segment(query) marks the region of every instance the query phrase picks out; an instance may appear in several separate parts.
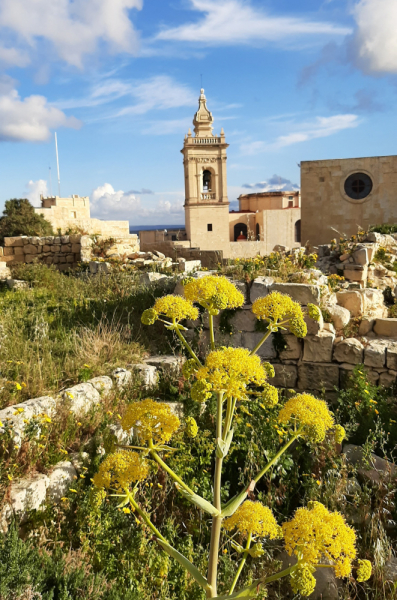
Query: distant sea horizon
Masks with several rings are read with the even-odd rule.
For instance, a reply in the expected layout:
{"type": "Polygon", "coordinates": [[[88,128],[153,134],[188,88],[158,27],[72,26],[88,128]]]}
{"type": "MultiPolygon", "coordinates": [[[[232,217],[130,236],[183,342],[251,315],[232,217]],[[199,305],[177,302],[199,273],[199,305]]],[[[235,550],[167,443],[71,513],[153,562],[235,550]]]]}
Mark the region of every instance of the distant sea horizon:
{"type": "Polygon", "coordinates": [[[139,232],[141,230],[159,230],[161,231],[165,229],[169,230],[176,229],[185,229],[185,225],[183,224],[171,225],[166,224],[162,225],[130,225],[130,232],[131,234],[135,234],[139,232]]]}

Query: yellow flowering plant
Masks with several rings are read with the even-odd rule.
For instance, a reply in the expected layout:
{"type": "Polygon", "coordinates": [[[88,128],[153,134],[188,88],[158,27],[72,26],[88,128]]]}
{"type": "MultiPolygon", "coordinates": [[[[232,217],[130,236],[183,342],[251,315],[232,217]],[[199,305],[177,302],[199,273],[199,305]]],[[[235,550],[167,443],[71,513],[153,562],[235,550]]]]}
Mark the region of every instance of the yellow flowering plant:
{"type": "MultiPolygon", "coordinates": [[[[191,398],[203,404],[210,398],[216,399],[214,472],[212,500],[208,501],[190,488],[167,463],[167,455],[178,450],[168,445],[177,431],[181,428],[193,444],[198,432],[198,425],[191,416],[183,421],[172,411],[170,405],[147,399],[131,403],[120,421],[123,430],[137,438],[139,446],[116,445],[100,466],[93,482],[97,487],[113,491],[121,499],[120,508],[136,511],[151,532],[162,550],[184,567],[210,599],[229,600],[236,598],[255,598],[272,582],[289,575],[293,591],[308,596],[314,589],[314,573],[317,568],[333,568],[338,577],[349,577],[356,557],[355,534],[339,513],[330,513],[321,503],[311,503],[305,508],[298,509],[292,519],[280,527],[270,508],[252,500],[256,484],[276,464],[291,445],[300,438],[308,443],[315,444],[323,441],[329,432],[333,432],[335,442],[340,443],[345,436],[344,428],[336,424],[326,402],[304,392],[291,397],[279,410],[277,427],[280,437],[280,449],[241,491],[225,503],[221,503],[223,462],[230,450],[234,432],[233,425],[237,413],[249,413],[249,402],[256,402],[265,410],[274,410],[279,401],[278,391],[267,380],[275,375],[272,365],[261,361],[256,352],[272,332],[286,327],[296,336],[303,337],[307,331],[305,316],[299,304],[281,293],[274,292],[253,302],[252,310],[257,318],[267,323],[267,331],[254,349],[216,347],[213,317],[222,309],[240,307],[244,302],[244,297],[226,277],[210,276],[186,281],[184,298],[177,296],[165,296],[142,314],[142,323],[149,325],[160,319],[168,329],[174,330],[191,357],[184,365],[183,374],[191,383],[191,398]],[[185,556],[171,546],[136,500],[141,482],[148,476],[153,463],[168,473],[181,496],[206,513],[211,521],[211,537],[208,552],[208,569],[205,575],[185,556]],[[239,591],[235,591],[247,558],[257,559],[265,553],[262,546],[266,539],[284,538],[287,553],[296,557],[296,564],[282,571],[261,577],[239,591]],[[196,319],[198,315],[195,303],[205,308],[209,316],[211,349],[202,363],[182,334],[184,327],[179,323],[184,319],[196,319]],[[222,536],[240,557],[228,595],[218,596],[218,567],[222,536]]],[[[372,575],[369,561],[358,561],[357,580],[364,581],[372,575]]],[[[321,319],[319,308],[312,304],[307,311],[307,318],[321,319]]]]}

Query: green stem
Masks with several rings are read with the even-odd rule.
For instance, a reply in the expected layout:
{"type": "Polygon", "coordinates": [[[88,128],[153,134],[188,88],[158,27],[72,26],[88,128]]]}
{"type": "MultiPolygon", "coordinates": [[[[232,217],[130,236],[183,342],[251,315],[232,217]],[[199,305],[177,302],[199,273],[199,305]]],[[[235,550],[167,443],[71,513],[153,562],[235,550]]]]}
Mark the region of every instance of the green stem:
{"type": "MultiPolygon", "coordinates": [[[[217,595],[217,576],[220,538],[222,521],[222,516],[213,517],[211,532],[208,572],[207,579],[210,588],[207,592],[207,598],[215,598],[217,595]]],[[[213,496],[213,505],[221,512],[221,487],[222,467],[223,459],[216,456],[215,461],[214,487],[213,496]]],[[[216,439],[222,439],[222,434],[223,399],[223,393],[217,393],[216,439]]]]}
{"type": "Polygon", "coordinates": [[[174,328],[182,344],[188,351],[199,367],[203,367],[200,361],[188,343],[183,336],[178,328],[174,328]]]}
{"type": "Polygon", "coordinates": [[[300,435],[301,431],[299,430],[279,451],[274,457],[258,474],[254,479],[255,483],[259,483],[258,482],[261,478],[279,459],[282,455],[288,448],[300,435]]]}
{"type": "Polygon", "coordinates": [[[266,578],[263,583],[266,584],[280,579],[292,573],[298,567],[298,563],[280,572],[266,578]]]}
{"type": "Polygon", "coordinates": [[[212,351],[215,350],[215,345],[214,326],[214,322],[213,315],[208,312],[209,318],[210,333],[210,337],[211,347],[212,351]]]}
{"type": "Polygon", "coordinates": [[[241,561],[235,576],[231,587],[229,592],[229,596],[233,592],[238,581],[240,575],[245,564],[246,560],[248,556],[248,550],[249,552],[252,536],[252,535],[251,531],[248,535],[248,537],[246,547],[241,561]]]}
{"type": "Polygon", "coordinates": [[[190,494],[195,494],[183,481],[160,457],[155,450],[154,443],[153,445],[153,440],[149,440],[148,444],[150,451],[150,453],[153,458],[172,478],[175,481],[182,487],[190,494]]]}
{"type": "Polygon", "coordinates": [[[250,354],[253,355],[255,354],[267,339],[270,336],[271,332],[269,329],[262,338],[254,348],[251,352],[250,354]]]}
{"type": "Polygon", "coordinates": [[[131,505],[138,513],[140,515],[147,525],[159,539],[161,539],[163,542],[168,543],[167,541],[157,529],[146,514],[139,506],[131,494],[127,489],[126,491],[129,497],[129,501],[131,505]]]}

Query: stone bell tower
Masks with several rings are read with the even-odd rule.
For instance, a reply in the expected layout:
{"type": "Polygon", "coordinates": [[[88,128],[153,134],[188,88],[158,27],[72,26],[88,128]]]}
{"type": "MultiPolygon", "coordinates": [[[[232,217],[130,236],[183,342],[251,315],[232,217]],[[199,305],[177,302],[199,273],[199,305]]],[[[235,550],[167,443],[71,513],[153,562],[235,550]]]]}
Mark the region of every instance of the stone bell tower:
{"type": "Polygon", "coordinates": [[[206,104],[206,97],[202,88],[199,99],[199,107],[193,119],[194,137],[189,129],[184,141],[184,146],[181,151],[184,157],[185,193],[185,222],[187,237],[191,241],[191,247],[198,247],[202,250],[229,250],[229,203],[227,194],[226,157],[226,144],[223,128],[219,136],[213,134],[213,117],[206,104]]]}

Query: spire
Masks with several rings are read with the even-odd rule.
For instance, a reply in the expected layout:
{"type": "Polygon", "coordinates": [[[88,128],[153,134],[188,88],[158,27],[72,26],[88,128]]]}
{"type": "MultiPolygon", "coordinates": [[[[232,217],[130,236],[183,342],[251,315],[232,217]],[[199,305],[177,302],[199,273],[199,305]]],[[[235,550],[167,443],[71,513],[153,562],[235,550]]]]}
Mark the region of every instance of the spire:
{"type": "Polygon", "coordinates": [[[213,128],[212,126],[213,120],[212,113],[208,109],[206,105],[206,97],[204,93],[204,89],[200,89],[199,106],[198,110],[195,114],[193,121],[195,135],[198,137],[211,137],[213,128]]]}

